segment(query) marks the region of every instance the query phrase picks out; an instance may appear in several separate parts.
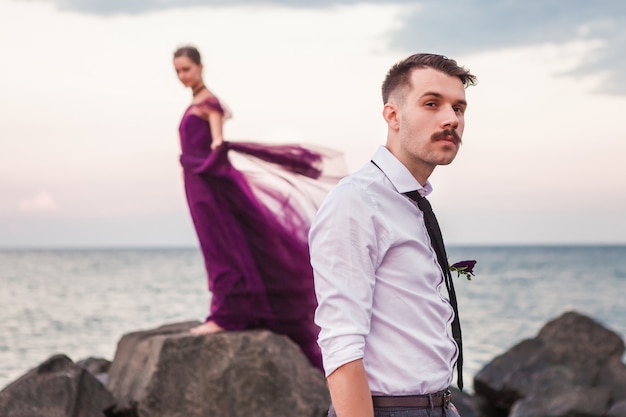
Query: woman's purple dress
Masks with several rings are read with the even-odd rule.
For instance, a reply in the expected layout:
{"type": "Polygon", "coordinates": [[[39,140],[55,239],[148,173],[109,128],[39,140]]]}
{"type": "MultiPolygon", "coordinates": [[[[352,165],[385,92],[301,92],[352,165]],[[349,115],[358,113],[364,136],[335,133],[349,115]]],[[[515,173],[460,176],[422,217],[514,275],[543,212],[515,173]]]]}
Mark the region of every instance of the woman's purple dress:
{"type": "Polygon", "coordinates": [[[180,123],[181,156],[187,200],[206,265],[209,289],[212,295],[210,313],[207,318],[227,330],[263,328],[288,336],[300,346],[313,365],[321,368],[321,359],[316,340],[319,328],[312,321],[316,304],[307,238],[311,218],[325,194],[344,172],[339,171],[333,176],[321,172],[331,159],[340,160],[341,155],[325,149],[314,150],[297,145],[267,145],[237,142],[226,142],[214,152],[210,147],[212,139],[209,123],[194,113],[194,106],[207,106],[214,111],[224,112],[218,100],[213,97],[189,107],[180,123]],[[242,168],[236,169],[237,157],[242,168]]]}

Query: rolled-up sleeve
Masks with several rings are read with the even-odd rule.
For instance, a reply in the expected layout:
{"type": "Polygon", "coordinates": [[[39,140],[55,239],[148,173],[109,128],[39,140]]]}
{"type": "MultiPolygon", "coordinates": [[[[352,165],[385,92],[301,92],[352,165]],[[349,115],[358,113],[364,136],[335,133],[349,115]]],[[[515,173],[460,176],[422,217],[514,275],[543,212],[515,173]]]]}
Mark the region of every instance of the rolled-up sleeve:
{"type": "Polygon", "coordinates": [[[384,253],[386,230],[379,222],[380,218],[376,203],[366,189],[356,184],[346,181],[340,183],[328,196],[318,212],[310,229],[309,240],[318,306],[315,316],[315,322],[321,329],[318,340],[322,353],[326,376],[344,364],[363,357],[364,353],[365,340],[370,330],[370,322],[375,284],[375,271],[380,261],[379,254],[384,253]]]}

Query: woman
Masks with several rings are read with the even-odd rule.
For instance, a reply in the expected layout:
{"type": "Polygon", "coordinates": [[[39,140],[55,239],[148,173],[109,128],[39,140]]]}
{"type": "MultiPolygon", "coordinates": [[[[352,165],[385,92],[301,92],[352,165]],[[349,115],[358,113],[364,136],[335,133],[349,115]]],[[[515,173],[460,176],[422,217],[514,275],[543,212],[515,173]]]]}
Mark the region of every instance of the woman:
{"type": "Polygon", "coordinates": [[[204,324],[192,329],[193,334],[207,334],[219,331],[264,328],[288,336],[299,345],[312,364],[321,369],[321,357],[316,341],[318,329],[312,320],[316,304],[307,241],[307,235],[311,217],[326,193],[344,173],[340,154],[326,150],[315,150],[297,145],[269,145],[223,141],[223,123],[230,115],[203,81],[201,56],[195,47],[185,46],[174,52],[174,66],[181,83],[192,90],[192,102],[183,115],[179,130],[182,150],[181,160],[187,199],[207,270],[209,289],[212,295],[210,313],[204,324]],[[322,175],[322,170],[333,157],[340,170],[335,176],[322,175]],[[237,169],[245,164],[246,169],[237,169]]]}

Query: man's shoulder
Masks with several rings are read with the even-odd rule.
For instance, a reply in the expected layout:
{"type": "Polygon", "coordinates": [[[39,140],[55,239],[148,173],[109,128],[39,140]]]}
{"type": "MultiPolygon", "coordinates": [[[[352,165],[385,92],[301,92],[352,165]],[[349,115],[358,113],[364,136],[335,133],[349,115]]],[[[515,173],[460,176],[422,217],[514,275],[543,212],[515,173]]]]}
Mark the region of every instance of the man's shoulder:
{"type": "Polygon", "coordinates": [[[384,175],[373,163],[369,162],[351,174],[339,181],[338,185],[340,185],[365,189],[379,185],[384,179],[384,175]]]}
{"type": "Polygon", "coordinates": [[[335,231],[354,223],[361,224],[367,219],[372,219],[379,211],[378,207],[383,194],[380,190],[386,188],[381,184],[384,180],[384,175],[372,163],[363,167],[341,179],[329,193],[315,215],[311,228],[310,236],[317,236],[317,231],[331,229],[335,231]]]}
{"type": "Polygon", "coordinates": [[[329,200],[326,205],[332,205],[334,210],[340,207],[347,208],[356,204],[364,208],[364,205],[369,206],[376,206],[381,199],[386,198],[386,194],[393,191],[393,186],[382,172],[374,164],[370,163],[365,165],[353,173],[341,179],[335,187],[331,191],[325,200],[329,200]]]}

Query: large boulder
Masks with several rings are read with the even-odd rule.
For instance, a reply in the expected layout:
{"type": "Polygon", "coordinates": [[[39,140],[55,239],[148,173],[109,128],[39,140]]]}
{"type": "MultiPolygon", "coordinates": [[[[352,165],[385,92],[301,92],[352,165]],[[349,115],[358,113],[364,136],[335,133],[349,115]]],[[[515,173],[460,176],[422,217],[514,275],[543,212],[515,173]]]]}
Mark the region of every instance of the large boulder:
{"type": "Polygon", "coordinates": [[[104,417],[104,411],[113,406],[114,401],[112,396],[101,383],[84,368],[74,363],[71,359],[64,355],[54,355],[0,391],[0,416],[5,417],[104,417]]]}
{"type": "Polygon", "coordinates": [[[108,411],[110,416],[166,417],[249,416],[261,417],[302,416],[320,417],[326,414],[330,399],[325,380],[321,372],[312,366],[296,344],[286,337],[264,330],[236,332],[223,332],[195,337],[188,330],[198,322],[186,322],[163,326],[155,329],[127,334],[120,341],[109,371],[108,386],[116,401],[116,407],[108,411]]]}
{"type": "Polygon", "coordinates": [[[475,401],[474,397],[466,393],[461,391],[455,387],[451,386],[450,389],[452,396],[452,402],[457,409],[458,413],[463,417],[477,417],[480,415],[479,408],[475,401]]]}
{"type": "Polygon", "coordinates": [[[524,340],[486,365],[474,378],[475,395],[482,398],[481,404],[487,404],[482,411],[486,415],[499,416],[508,414],[512,417],[600,416],[605,414],[612,405],[624,399],[626,391],[626,369],[621,361],[625,348],[624,343],[617,334],[605,328],[593,320],[576,312],[568,312],[546,324],[534,339],[524,340]]]}
{"type": "Polygon", "coordinates": [[[611,397],[613,402],[626,402],[626,365],[622,362],[621,358],[613,356],[613,357],[608,358],[598,377],[597,385],[606,386],[610,388],[611,392],[611,397]]]}
{"type": "Polygon", "coordinates": [[[85,369],[104,385],[106,385],[108,381],[108,371],[112,362],[103,358],[89,357],[78,361],[75,363],[85,369]]]}
{"type": "Polygon", "coordinates": [[[626,417],[626,400],[613,404],[607,413],[607,417],[626,417]]]}
{"type": "Polygon", "coordinates": [[[535,417],[558,416],[604,416],[609,407],[609,391],[607,387],[601,387],[585,388],[577,386],[567,387],[548,393],[533,393],[527,397],[515,403],[512,408],[509,417],[535,417]]]}

